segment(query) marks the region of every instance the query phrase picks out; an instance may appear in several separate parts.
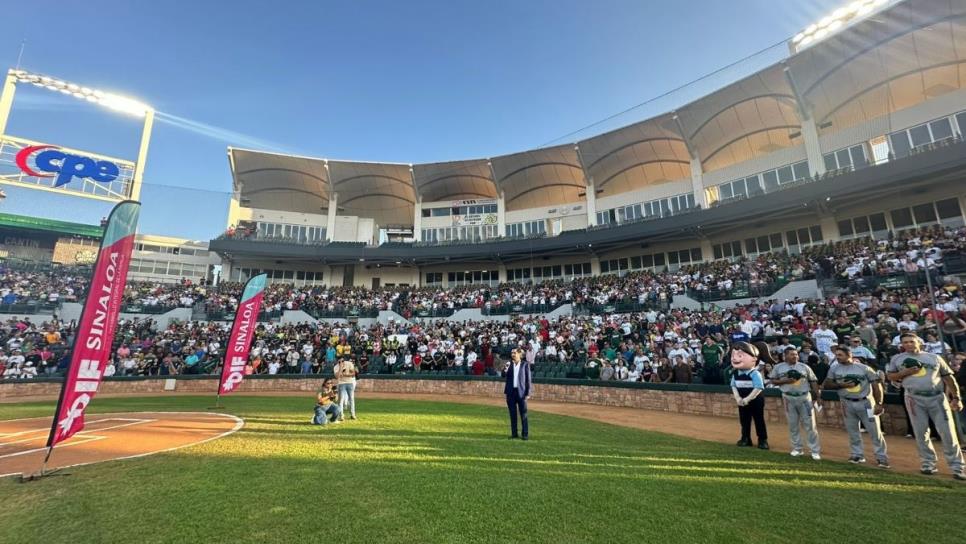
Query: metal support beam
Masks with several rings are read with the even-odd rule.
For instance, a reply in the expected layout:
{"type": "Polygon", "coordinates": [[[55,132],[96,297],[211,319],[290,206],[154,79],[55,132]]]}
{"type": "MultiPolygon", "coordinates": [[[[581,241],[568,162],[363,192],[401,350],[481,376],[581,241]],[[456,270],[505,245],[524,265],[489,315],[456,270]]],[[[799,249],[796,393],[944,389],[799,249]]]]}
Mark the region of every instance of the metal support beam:
{"type": "Polygon", "coordinates": [[[578,145],[575,145],[574,148],[578,157],[578,161],[581,165],[585,180],[585,198],[586,218],[588,226],[597,226],[597,219],[596,215],[597,211],[596,199],[597,187],[595,180],[588,170],[578,145]]]}
{"type": "Polygon", "coordinates": [[[689,153],[692,191],[696,204],[703,209],[707,209],[710,203],[703,182],[703,167],[699,156],[684,128],[678,115],[675,112],[672,117],[681,137],[684,142],[689,153]]]}
{"type": "Polygon", "coordinates": [[[809,171],[813,176],[820,176],[826,173],[817,127],[812,113],[812,109],[801,93],[792,73],[789,67],[785,64],[783,72],[789,85],[793,92],[801,121],[801,133],[808,163],[809,171]]]}
{"type": "Polygon", "coordinates": [[[13,102],[16,89],[16,78],[11,69],[6,76],[0,97],[0,136],[6,135],[6,127],[13,102]]]}
{"type": "Polygon", "coordinates": [[[338,199],[339,201],[338,193],[332,192],[334,193],[330,193],[329,206],[327,212],[327,224],[326,237],[327,241],[333,241],[335,232],[336,220],[336,216],[338,208],[338,199]]]}
{"type": "Polygon", "coordinates": [[[133,176],[130,197],[133,200],[139,200],[143,181],[143,177],[153,126],[155,112],[152,110],[148,110],[145,115],[137,159],[133,176]]]}

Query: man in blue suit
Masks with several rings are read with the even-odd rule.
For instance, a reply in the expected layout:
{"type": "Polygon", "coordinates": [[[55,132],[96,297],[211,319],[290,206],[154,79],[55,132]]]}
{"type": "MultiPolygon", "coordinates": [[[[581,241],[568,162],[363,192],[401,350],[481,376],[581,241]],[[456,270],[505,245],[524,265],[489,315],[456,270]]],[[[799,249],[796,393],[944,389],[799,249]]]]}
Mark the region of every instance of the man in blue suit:
{"type": "Polygon", "coordinates": [[[510,415],[511,439],[520,437],[524,440],[528,440],[527,400],[530,396],[532,380],[530,365],[523,360],[523,351],[515,348],[511,353],[511,364],[507,367],[504,391],[510,415]],[[522,435],[518,435],[517,424],[518,411],[522,424],[522,435]]]}

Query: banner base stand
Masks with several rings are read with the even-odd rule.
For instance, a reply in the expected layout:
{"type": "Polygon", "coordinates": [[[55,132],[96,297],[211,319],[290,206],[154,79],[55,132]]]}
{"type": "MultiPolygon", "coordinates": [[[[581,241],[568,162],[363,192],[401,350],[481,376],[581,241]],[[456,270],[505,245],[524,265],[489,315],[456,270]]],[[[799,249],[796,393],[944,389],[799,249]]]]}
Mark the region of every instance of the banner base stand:
{"type": "Polygon", "coordinates": [[[69,476],[71,473],[63,472],[59,468],[46,471],[42,470],[38,473],[26,475],[27,474],[21,474],[19,481],[19,483],[24,483],[41,480],[46,477],[57,476],[69,476]]]}

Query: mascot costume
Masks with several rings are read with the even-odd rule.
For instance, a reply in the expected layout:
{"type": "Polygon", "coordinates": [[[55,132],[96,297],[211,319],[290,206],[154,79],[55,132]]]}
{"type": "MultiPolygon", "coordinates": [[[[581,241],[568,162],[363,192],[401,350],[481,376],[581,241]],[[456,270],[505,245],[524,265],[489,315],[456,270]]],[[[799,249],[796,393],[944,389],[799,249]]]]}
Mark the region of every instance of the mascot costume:
{"type": "Polygon", "coordinates": [[[736,444],[741,447],[752,446],[750,431],[752,419],[754,420],[758,443],[758,447],[765,450],[769,449],[764,414],[764,380],[762,375],[757,369],[760,355],[757,347],[747,342],[736,342],[731,349],[731,363],[734,371],[731,381],[733,395],[738,406],[741,429],[741,438],[736,444]]]}

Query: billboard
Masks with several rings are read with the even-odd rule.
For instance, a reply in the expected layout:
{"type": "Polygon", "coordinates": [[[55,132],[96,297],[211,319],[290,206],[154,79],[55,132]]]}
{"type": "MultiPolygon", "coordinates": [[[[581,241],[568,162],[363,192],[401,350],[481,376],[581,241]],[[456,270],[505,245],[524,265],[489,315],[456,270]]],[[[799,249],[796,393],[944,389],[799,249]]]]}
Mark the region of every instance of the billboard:
{"type": "Polygon", "coordinates": [[[485,211],[497,207],[497,201],[493,199],[471,199],[469,200],[455,200],[451,202],[451,207],[454,212],[458,210],[465,213],[454,213],[452,216],[452,226],[463,226],[496,225],[499,221],[496,213],[485,211]]]}
{"type": "Polygon", "coordinates": [[[30,188],[52,190],[111,200],[123,200],[131,197],[135,168],[133,162],[11,136],[1,136],[0,141],[0,182],[30,188]]]}

